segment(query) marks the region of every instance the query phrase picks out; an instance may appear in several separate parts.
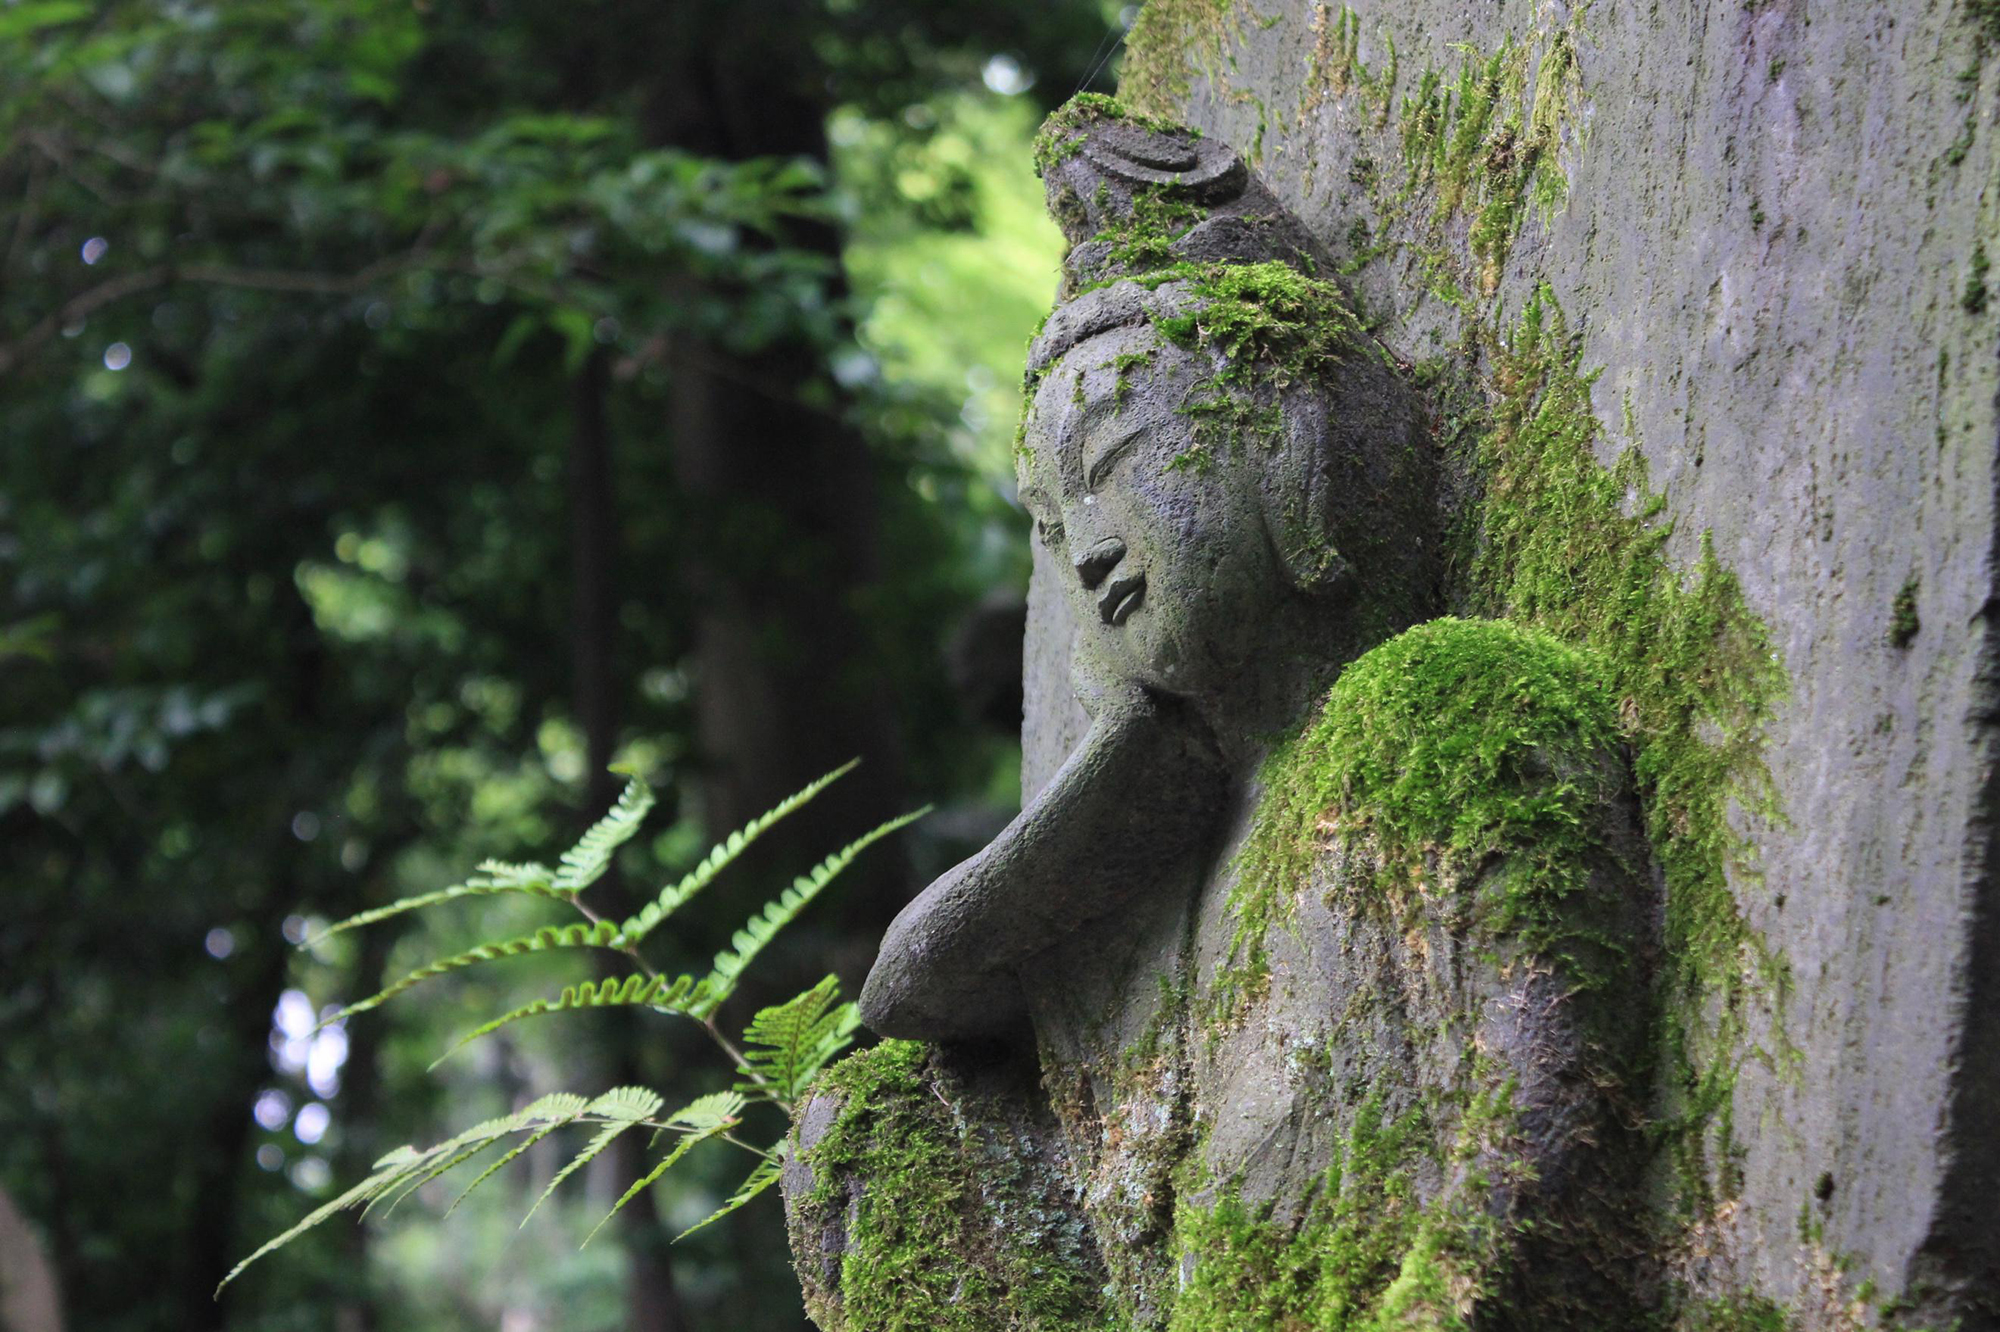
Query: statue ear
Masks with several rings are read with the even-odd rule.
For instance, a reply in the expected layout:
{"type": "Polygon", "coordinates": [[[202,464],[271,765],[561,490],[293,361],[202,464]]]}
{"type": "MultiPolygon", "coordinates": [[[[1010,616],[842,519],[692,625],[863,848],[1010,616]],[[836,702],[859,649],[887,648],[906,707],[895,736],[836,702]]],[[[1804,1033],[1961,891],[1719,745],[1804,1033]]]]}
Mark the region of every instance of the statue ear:
{"type": "Polygon", "coordinates": [[[1324,398],[1314,393],[1288,395],[1282,405],[1286,429],[1265,464],[1262,492],[1264,527],[1289,583],[1307,596],[1325,595],[1343,587],[1352,577],[1353,568],[1334,543],[1338,497],[1324,398]]]}

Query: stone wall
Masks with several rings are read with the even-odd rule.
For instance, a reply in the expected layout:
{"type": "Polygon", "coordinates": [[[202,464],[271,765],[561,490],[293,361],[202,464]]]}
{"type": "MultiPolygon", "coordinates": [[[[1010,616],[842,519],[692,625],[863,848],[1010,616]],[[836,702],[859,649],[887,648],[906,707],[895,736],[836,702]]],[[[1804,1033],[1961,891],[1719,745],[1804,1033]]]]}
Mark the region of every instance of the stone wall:
{"type": "MultiPolygon", "coordinates": [[[[1359,0],[1351,7],[1255,0],[1152,0],[1132,35],[1121,97],[1229,142],[1345,264],[1346,277],[1386,342],[1410,362],[1449,362],[1492,403],[1509,391],[1494,373],[1516,321],[1540,285],[1578,339],[1602,463],[1636,447],[1671,525],[1667,558],[1693,571],[1705,536],[1764,628],[1789,680],[1763,733],[1773,816],[1734,818],[1750,845],[1728,877],[1739,912],[1769,961],[1740,1004],[1743,1030],[1707,1056],[1736,1070],[1703,1167],[1723,1204],[1690,1236],[1689,1278],[1718,1291],[1761,1292],[1808,1328],[1963,1318],[1965,1332],[2000,1324],[2000,909],[1987,869],[1995,848],[1993,562],[2000,291],[1988,298],[1986,247],[2000,201],[2000,60],[1990,60],[1979,17],[1955,3],[1692,0],[1566,6],[1515,0],[1359,0]]],[[[1024,783],[1032,795],[1082,734],[1066,681],[1068,625],[1041,563],[1030,602],[1024,783]]],[[[1692,1018],[1722,1021],[1714,995],[1692,1018]]]]}

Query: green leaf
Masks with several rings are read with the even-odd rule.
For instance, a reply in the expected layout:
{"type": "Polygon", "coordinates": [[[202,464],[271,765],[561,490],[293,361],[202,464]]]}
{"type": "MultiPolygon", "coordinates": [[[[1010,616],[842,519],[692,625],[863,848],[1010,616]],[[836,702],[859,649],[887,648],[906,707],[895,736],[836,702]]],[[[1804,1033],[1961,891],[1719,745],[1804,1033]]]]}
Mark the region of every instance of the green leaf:
{"type": "Polygon", "coordinates": [[[563,901],[570,901],[573,894],[556,888],[554,871],[541,864],[513,864],[489,860],[481,864],[476,875],[465,882],[445,889],[407,898],[342,919],[300,946],[311,947],[336,934],[408,912],[462,897],[520,893],[563,901]]]}
{"type": "Polygon", "coordinates": [[[617,848],[632,837],[655,802],[654,794],[640,778],[631,777],[611,810],[587,831],[574,847],[562,854],[554,885],[556,889],[573,897],[602,876],[617,848]]]}
{"type": "Polygon", "coordinates": [[[582,947],[613,948],[618,942],[618,927],[609,921],[561,926],[545,926],[531,934],[493,944],[483,945],[456,955],[435,961],[411,972],[378,993],[347,1007],[325,1020],[322,1026],[374,1008],[422,981],[485,961],[530,953],[582,947]]]}
{"type": "Polygon", "coordinates": [[[731,948],[718,954],[710,974],[703,983],[708,991],[694,1015],[704,1018],[711,1016],[730,995],[753,958],[815,898],[868,846],[930,813],[930,805],[884,823],[828,857],[805,876],[801,876],[776,899],[766,904],[760,913],[751,917],[733,936],[731,948]]]}
{"type": "Polygon", "coordinates": [[[433,1069],[475,1040],[516,1021],[537,1015],[597,1007],[647,1007],[662,1011],[689,1014],[703,992],[692,975],[672,979],[634,974],[623,979],[611,978],[565,987],[557,999],[540,999],[521,1006],[470,1031],[429,1066],[433,1069]]]}
{"type": "Polygon", "coordinates": [[[601,1116],[608,1122],[586,1145],[584,1149],[558,1172],[520,1222],[523,1227],[539,1207],[565,1179],[597,1156],[618,1137],[659,1111],[664,1099],[649,1089],[633,1086],[614,1089],[598,1097],[585,1111],[585,1116],[601,1116]]]}
{"type": "Polygon", "coordinates": [[[739,1122],[738,1115],[745,1102],[744,1097],[731,1091],[703,1096],[669,1116],[667,1124],[684,1126],[689,1130],[678,1144],[645,1175],[635,1182],[617,1201],[612,1208],[585,1239],[584,1246],[628,1203],[660,1178],[695,1146],[725,1132],[739,1122]]]}
{"type": "Polygon", "coordinates": [[[760,1161],[736,1192],[721,1208],[677,1236],[676,1243],[740,1208],[779,1180],[782,1168],[782,1157],[773,1156],[760,1161]]]}
{"type": "MultiPolygon", "coordinates": [[[[271,1253],[341,1211],[363,1206],[364,1214],[395,1191],[399,1197],[506,1136],[545,1125],[542,1134],[572,1120],[597,1103],[572,1094],[560,1093],[542,1098],[511,1115],[488,1120],[424,1150],[405,1144],[379,1159],[368,1178],[316,1210],[236,1264],[217,1287],[217,1293],[255,1261],[271,1253]]],[[[642,1089],[621,1089],[606,1096],[613,1097],[642,1089]]],[[[524,1143],[499,1164],[519,1154],[528,1145],[524,1143]]],[[[474,1182],[473,1188],[497,1168],[498,1164],[474,1182]]]]}
{"type": "Polygon", "coordinates": [[[461,1192],[445,1211],[447,1218],[477,1187],[550,1134],[581,1116],[590,1103],[586,1097],[570,1093],[554,1093],[541,1099],[522,1113],[523,1118],[532,1116],[548,1121],[491,1164],[461,1192]]]}
{"type": "Polygon", "coordinates": [[[711,883],[723,869],[772,826],[810,801],[857,765],[860,760],[852,760],[811,783],[730,835],[711,850],[701,863],[678,882],[662,890],[659,897],[622,925],[623,942],[635,944],[711,883]]]}
{"type": "Polygon", "coordinates": [[[216,1287],[216,1295],[251,1265],[338,1213],[365,1202],[404,1176],[409,1159],[418,1156],[414,1148],[404,1147],[377,1163],[376,1171],[351,1189],[313,1211],[290,1228],[261,1246],[233,1267],[216,1287]]]}
{"type": "Polygon", "coordinates": [[[47,0],[43,3],[31,3],[0,9],[0,41],[9,41],[28,36],[47,28],[78,21],[90,17],[94,6],[74,0],[47,0]]]}
{"type": "Polygon", "coordinates": [[[749,1082],[739,1084],[738,1091],[787,1104],[794,1100],[812,1076],[850,1045],[860,1021],[856,1006],[838,1002],[838,977],[829,975],[814,987],[784,1004],[758,1011],[744,1032],[745,1061],[737,1069],[749,1082]]]}

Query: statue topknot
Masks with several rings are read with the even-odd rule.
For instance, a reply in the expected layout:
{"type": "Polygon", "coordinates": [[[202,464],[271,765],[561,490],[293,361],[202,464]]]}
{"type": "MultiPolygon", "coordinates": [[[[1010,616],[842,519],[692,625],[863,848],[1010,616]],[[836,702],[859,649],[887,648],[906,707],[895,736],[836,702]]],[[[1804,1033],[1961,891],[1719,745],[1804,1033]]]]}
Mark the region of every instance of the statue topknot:
{"type": "Polygon", "coordinates": [[[1092,287],[1185,264],[1283,262],[1311,277],[1325,271],[1323,254],[1302,225],[1249,170],[1235,151],[1189,127],[1130,112],[1113,98],[1082,93],[1049,116],[1036,143],[1036,166],[1045,183],[1048,205],[1068,244],[1058,301],[1067,301],[1092,287]]]}

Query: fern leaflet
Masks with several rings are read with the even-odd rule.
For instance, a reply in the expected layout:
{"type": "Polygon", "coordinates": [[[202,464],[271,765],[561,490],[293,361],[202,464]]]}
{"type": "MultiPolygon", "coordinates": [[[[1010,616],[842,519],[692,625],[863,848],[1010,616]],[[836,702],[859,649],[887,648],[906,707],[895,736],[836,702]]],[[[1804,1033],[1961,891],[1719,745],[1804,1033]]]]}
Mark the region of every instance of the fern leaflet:
{"type": "Polygon", "coordinates": [[[781,1156],[771,1156],[759,1162],[739,1188],[721,1208],[676,1237],[676,1242],[702,1229],[743,1206],[780,1179],[783,1161],[781,1156]]]}
{"type": "Polygon", "coordinates": [[[884,823],[823,860],[807,875],[801,876],[734,934],[730,947],[717,955],[710,975],[704,980],[707,992],[693,1014],[704,1019],[712,1015],[730,995],[751,961],[782,930],[868,846],[930,813],[930,805],[884,823]]]}
{"type": "Polygon", "coordinates": [[[586,1237],[584,1246],[626,1205],[660,1178],[696,1145],[726,1132],[740,1121],[737,1117],[744,1104],[744,1097],[731,1091],[702,1096],[669,1117],[668,1125],[685,1126],[688,1131],[670,1152],[626,1191],[586,1237]]]}
{"type": "Polygon", "coordinates": [[[521,1006],[470,1031],[429,1066],[432,1070],[470,1043],[516,1021],[532,1016],[597,1007],[646,1007],[665,1012],[689,1014],[705,993],[692,975],[672,979],[635,974],[622,979],[611,978],[564,987],[557,999],[540,999],[521,1006]]]}
{"type": "Polygon", "coordinates": [[[553,886],[571,898],[597,881],[608,867],[617,848],[632,837],[656,801],[651,789],[638,777],[631,777],[611,810],[588,830],[574,847],[562,854],[553,886]]]}
{"type": "Polygon", "coordinates": [[[589,1103],[588,1098],[571,1093],[554,1093],[539,1100],[521,1113],[525,1118],[540,1110],[536,1117],[546,1120],[468,1184],[445,1210],[448,1217],[477,1187],[550,1134],[572,1122],[584,1113],[589,1103]]]}
{"type": "Polygon", "coordinates": [[[817,1072],[852,1043],[852,1035],[861,1022],[855,1004],[839,1002],[838,978],[829,974],[821,983],[781,1005],[764,1009],[757,1013],[744,1032],[744,1061],[737,1071],[750,1081],[738,1084],[737,1091],[789,1105],[817,1072]]]}
{"type": "Polygon", "coordinates": [[[540,1099],[512,1115],[489,1120],[424,1150],[406,1144],[378,1160],[368,1178],[319,1208],[236,1264],[217,1287],[217,1294],[255,1261],[273,1252],[342,1211],[362,1206],[364,1214],[393,1193],[398,1197],[442,1171],[436,1164],[444,1158],[447,1170],[471,1154],[511,1134],[541,1127],[544,1132],[574,1119],[588,1107],[582,1097],[558,1094],[540,1099]]]}
{"type": "Polygon", "coordinates": [[[330,926],[302,946],[310,947],[334,935],[404,913],[462,897],[520,893],[563,901],[569,901],[572,895],[556,886],[554,872],[540,864],[513,864],[489,860],[480,865],[476,874],[463,883],[445,889],[410,897],[348,917],[330,926]]]}
{"type": "Polygon", "coordinates": [[[216,1295],[252,1264],[338,1213],[367,1201],[403,1175],[404,1153],[416,1155],[414,1148],[404,1148],[379,1162],[374,1173],[351,1189],[311,1212],[292,1227],[265,1243],[229,1271],[216,1288],[216,1295]]]}
{"type": "Polygon", "coordinates": [[[605,1125],[586,1145],[583,1150],[558,1172],[521,1220],[522,1227],[565,1179],[597,1156],[618,1137],[657,1113],[664,1099],[649,1089],[632,1086],[614,1089],[599,1096],[587,1109],[586,1115],[602,1117],[605,1125]]]}
{"type": "Polygon", "coordinates": [[[544,926],[531,934],[493,944],[487,944],[428,964],[409,973],[380,992],[346,1007],[320,1024],[324,1026],[378,1006],[422,981],[488,960],[550,950],[587,947],[610,948],[618,946],[618,927],[608,920],[593,923],[577,923],[565,926],[544,926]]]}
{"type": "Polygon", "coordinates": [[[730,835],[711,849],[701,863],[676,883],[665,888],[654,901],[622,924],[623,943],[635,944],[715,880],[721,871],[772,826],[806,804],[858,764],[857,758],[819,778],[730,835]]]}

